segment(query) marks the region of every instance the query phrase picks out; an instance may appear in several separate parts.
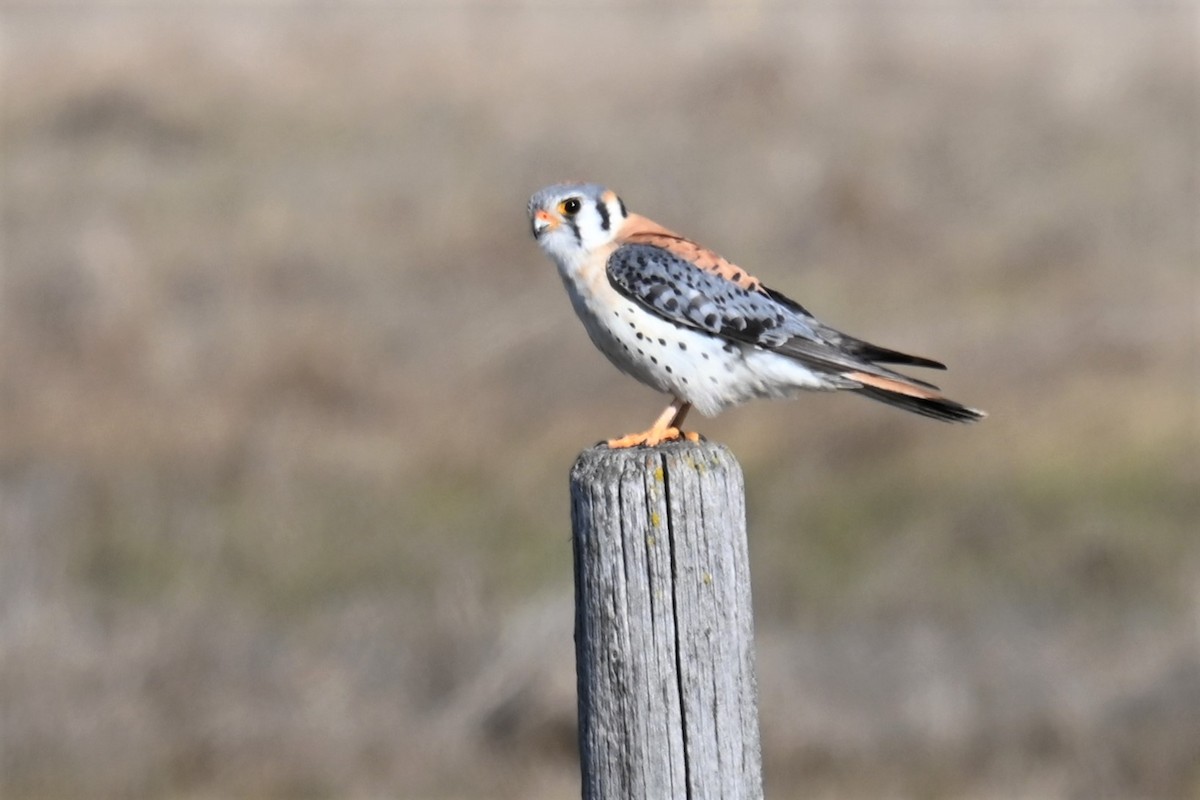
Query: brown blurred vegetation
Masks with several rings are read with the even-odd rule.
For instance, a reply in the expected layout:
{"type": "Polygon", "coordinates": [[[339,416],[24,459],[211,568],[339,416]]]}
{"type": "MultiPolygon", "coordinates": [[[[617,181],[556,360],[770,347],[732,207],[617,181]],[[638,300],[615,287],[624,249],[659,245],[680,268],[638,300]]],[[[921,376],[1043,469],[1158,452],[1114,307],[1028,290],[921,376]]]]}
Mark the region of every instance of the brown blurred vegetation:
{"type": "Polygon", "coordinates": [[[712,245],[838,326],[872,340],[946,360],[948,394],[993,413],[975,428],[947,427],[854,399],[823,396],[741,409],[697,425],[735,450],[747,471],[767,785],[770,797],[1200,798],[1200,495],[1197,484],[1197,11],[1191,4],[940,5],[844,12],[833,6],[677,9],[544,4],[385,6],[6,4],[3,8],[3,277],[0,313],[0,794],[5,798],[575,797],[576,791],[567,470],[578,449],[650,421],[661,400],[616,374],[587,343],[552,270],[528,236],[523,203],[540,185],[569,177],[608,182],[636,209],[712,245]]]}

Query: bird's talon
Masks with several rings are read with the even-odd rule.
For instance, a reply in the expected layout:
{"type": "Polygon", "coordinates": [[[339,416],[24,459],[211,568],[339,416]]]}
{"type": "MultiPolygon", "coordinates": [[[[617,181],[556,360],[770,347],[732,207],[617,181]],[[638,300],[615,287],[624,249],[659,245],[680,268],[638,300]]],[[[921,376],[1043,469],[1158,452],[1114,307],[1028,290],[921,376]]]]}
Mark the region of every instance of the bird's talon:
{"type": "Polygon", "coordinates": [[[675,441],[680,439],[682,434],[678,428],[674,427],[670,427],[661,432],[657,440],[650,446],[654,446],[662,442],[675,441]]]}
{"type": "Polygon", "coordinates": [[[641,433],[631,434],[615,439],[608,440],[607,444],[610,449],[622,449],[641,446],[654,447],[665,442],[684,440],[692,442],[702,441],[700,435],[695,432],[684,432],[674,426],[664,429],[652,429],[641,433]]]}
{"type": "Polygon", "coordinates": [[[636,446],[644,442],[644,435],[634,434],[630,434],[622,437],[607,440],[606,444],[611,449],[624,449],[636,446]]]}

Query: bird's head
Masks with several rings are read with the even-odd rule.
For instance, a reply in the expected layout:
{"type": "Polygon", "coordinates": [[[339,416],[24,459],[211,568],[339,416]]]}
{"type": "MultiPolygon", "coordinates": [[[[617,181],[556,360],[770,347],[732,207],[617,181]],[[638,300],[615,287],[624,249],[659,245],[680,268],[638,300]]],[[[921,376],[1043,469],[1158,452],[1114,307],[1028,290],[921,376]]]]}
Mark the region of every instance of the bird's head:
{"type": "Polygon", "coordinates": [[[595,249],[611,242],[628,215],[623,203],[615,193],[597,184],[583,183],[564,183],[547,187],[532,195],[528,207],[533,235],[543,249],[560,263],[572,263],[595,249]]]}

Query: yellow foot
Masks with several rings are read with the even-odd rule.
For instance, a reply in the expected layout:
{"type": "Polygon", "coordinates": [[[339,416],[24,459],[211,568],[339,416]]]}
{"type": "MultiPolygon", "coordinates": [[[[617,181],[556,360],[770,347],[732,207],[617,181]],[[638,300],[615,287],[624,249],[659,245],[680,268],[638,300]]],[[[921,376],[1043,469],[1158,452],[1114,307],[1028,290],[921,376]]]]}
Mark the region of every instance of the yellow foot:
{"type": "Polygon", "coordinates": [[[663,442],[672,441],[683,439],[693,442],[700,442],[700,435],[695,432],[684,432],[674,427],[663,429],[651,429],[642,433],[630,434],[617,439],[608,440],[607,445],[612,449],[621,449],[639,446],[653,447],[663,442]]]}

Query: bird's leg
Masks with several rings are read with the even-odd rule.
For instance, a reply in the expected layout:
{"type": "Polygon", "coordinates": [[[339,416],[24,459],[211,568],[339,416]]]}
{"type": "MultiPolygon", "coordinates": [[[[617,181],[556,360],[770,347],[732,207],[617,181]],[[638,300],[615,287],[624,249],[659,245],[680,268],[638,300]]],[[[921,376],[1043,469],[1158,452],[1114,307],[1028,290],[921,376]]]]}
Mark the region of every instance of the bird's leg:
{"type": "Polygon", "coordinates": [[[648,430],[641,433],[631,434],[606,442],[611,449],[620,449],[643,445],[652,447],[662,442],[684,438],[691,442],[699,441],[699,435],[693,432],[684,433],[679,428],[692,405],[674,397],[672,402],[656,420],[648,430]]]}
{"type": "MultiPolygon", "coordinates": [[[[677,408],[669,423],[669,428],[676,428],[682,435],[682,424],[688,413],[692,407],[690,403],[682,402],[676,399],[674,403],[669,408],[677,408]]],[[[695,434],[696,438],[690,440],[697,441],[699,437],[695,434]]]]}

